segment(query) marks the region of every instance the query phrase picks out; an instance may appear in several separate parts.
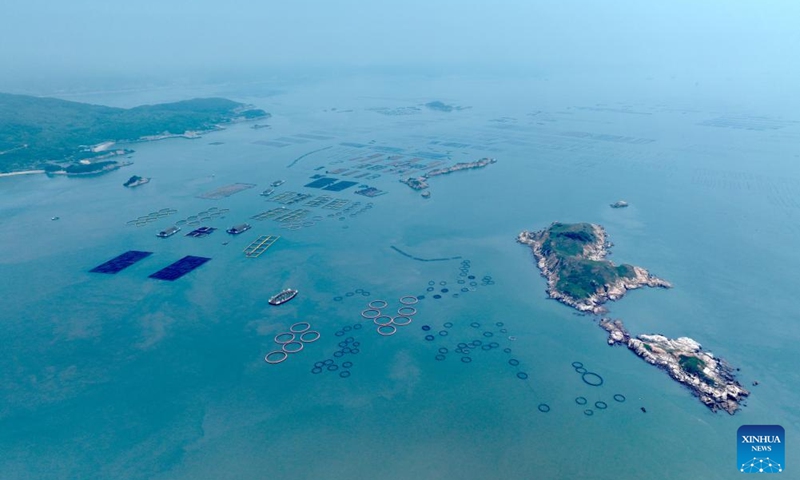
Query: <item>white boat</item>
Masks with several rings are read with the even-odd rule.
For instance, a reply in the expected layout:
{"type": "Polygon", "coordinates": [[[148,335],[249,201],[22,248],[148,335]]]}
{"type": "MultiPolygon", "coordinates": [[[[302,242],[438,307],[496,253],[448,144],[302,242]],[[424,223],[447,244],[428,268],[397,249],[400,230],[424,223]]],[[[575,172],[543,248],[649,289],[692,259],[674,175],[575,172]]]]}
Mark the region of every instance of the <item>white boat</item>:
{"type": "Polygon", "coordinates": [[[298,291],[294,289],[288,288],[271,297],[268,301],[270,305],[277,306],[287,302],[294,298],[298,293],[298,291]]]}

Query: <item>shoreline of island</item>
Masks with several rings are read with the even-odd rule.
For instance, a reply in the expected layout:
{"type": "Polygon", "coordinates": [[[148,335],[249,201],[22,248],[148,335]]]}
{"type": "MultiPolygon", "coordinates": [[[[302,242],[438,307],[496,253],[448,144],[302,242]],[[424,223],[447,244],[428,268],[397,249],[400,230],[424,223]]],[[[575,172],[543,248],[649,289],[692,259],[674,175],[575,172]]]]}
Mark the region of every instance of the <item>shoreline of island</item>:
{"type": "MultiPolygon", "coordinates": [[[[254,106],[220,98],[200,98],[164,104],[146,105],[125,109],[78,103],[59,99],[0,93],[0,106],[24,113],[29,110],[41,116],[40,112],[48,109],[56,111],[65,120],[63,125],[48,117],[48,128],[43,134],[36,130],[31,133],[24,129],[15,137],[3,138],[3,142],[19,146],[0,152],[0,177],[38,174],[76,176],[88,176],[106,173],[131,164],[110,159],[115,157],[132,155],[134,151],[128,145],[175,138],[198,139],[209,133],[224,130],[228,125],[271,118],[271,114],[254,106]],[[88,132],[79,138],[72,133],[76,129],[83,129],[88,132]]],[[[32,114],[30,124],[34,126],[37,117],[32,114]]]]}
{"type": "Polygon", "coordinates": [[[711,352],[704,351],[700,343],[688,337],[672,339],[660,334],[642,334],[635,337],[631,336],[621,320],[613,320],[609,318],[602,318],[598,325],[609,333],[608,344],[625,346],[641,359],[667,372],[672,378],[686,387],[704,404],[713,411],[723,410],[732,415],[739,409],[743,401],[750,393],[735,379],[735,369],[723,359],[715,357],[711,352]]]}
{"type": "MultiPolygon", "coordinates": [[[[627,291],[636,289],[646,286],[650,287],[671,288],[671,283],[651,274],[644,268],[628,264],[634,276],[618,276],[615,282],[604,286],[602,291],[597,290],[587,297],[579,299],[559,290],[558,286],[560,279],[558,272],[560,266],[558,256],[550,254],[546,249],[547,236],[551,228],[560,224],[556,222],[547,229],[534,232],[526,231],[521,232],[517,238],[517,242],[530,246],[542,276],[547,280],[548,287],[547,292],[550,297],[564,304],[583,312],[602,314],[606,312],[604,305],[607,301],[614,301],[623,297],[627,291]]],[[[587,260],[598,262],[608,262],[606,258],[610,252],[612,244],[608,242],[606,232],[601,226],[594,224],[583,224],[591,227],[594,240],[586,244],[581,254],[587,260]]]]}
{"type": "Polygon", "coordinates": [[[483,168],[498,161],[493,158],[485,157],[476,161],[470,162],[459,162],[449,167],[437,168],[429,171],[418,177],[410,177],[398,180],[414,190],[418,191],[428,189],[429,185],[427,182],[431,177],[445,175],[458,171],[483,168]]]}
{"type": "MultiPolygon", "coordinates": [[[[612,245],[608,240],[605,230],[599,225],[586,223],[566,224],[555,222],[545,229],[534,232],[522,231],[516,240],[531,249],[541,274],[547,281],[547,292],[550,297],[579,311],[599,315],[607,313],[604,303],[622,298],[628,291],[646,286],[658,288],[672,288],[671,283],[652,274],[644,268],[626,264],[616,265],[606,259],[612,245]]],[[[732,415],[741,408],[744,400],[750,393],[736,380],[733,367],[724,361],[703,350],[700,343],[686,336],[672,339],[662,335],[642,334],[634,337],[625,328],[621,320],[602,318],[598,324],[609,333],[608,345],[624,345],[641,359],[667,372],[674,380],[688,388],[705,405],[714,412],[722,410],[732,415]]]]}

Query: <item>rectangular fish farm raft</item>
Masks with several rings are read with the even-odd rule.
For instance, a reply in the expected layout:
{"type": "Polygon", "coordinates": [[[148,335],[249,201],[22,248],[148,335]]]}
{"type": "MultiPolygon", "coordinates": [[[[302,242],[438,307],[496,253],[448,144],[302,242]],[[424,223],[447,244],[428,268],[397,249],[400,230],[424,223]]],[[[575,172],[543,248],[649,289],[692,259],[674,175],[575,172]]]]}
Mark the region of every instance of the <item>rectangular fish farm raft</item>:
{"type": "Polygon", "coordinates": [[[186,256],[174,263],[148,276],[151,278],[169,281],[173,281],[187,274],[212,259],[211,258],[192,256],[186,256]]]}
{"type": "Polygon", "coordinates": [[[217,229],[213,227],[207,227],[203,226],[196,229],[186,234],[188,236],[198,238],[207,236],[214,232],[217,229]]]}
{"type": "Polygon", "coordinates": [[[128,251],[90,270],[90,272],[97,273],[115,274],[143,259],[151,255],[153,252],[135,251],[128,251]]]}
{"type": "Polygon", "coordinates": [[[304,194],[296,192],[285,192],[270,198],[267,201],[284,204],[288,205],[306,200],[313,196],[309,194],[304,194]]]}
{"type": "Polygon", "coordinates": [[[330,185],[323,188],[324,190],[333,191],[342,191],[346,189],[354,186],[358,184],[358,182],[348,181],[340,181],[334,184],[330,185]]]}
{"type": "Polygon", "coordinates": [[[249,218],[256,220],[264,220],[271,219],[291,211],[291,210],[286,207],[278,207],[255,215],[249,218]]]}
{"type": "Polygon", "coordinates": [[[235,183],[233,184],[227,185],[208,192],[206,192],[197,196],[198,198],[209,199],[218,199],[228,197],[241,191],[255,187],[255,184],[245,183],[235,183]]]}
{"type": "Polygon", "coordinates": [[[274,244],[281,236],[269,235],[263,235],[254,241],[249,245],[244,250],[245,255],[249,258],[257,258],[274,244]]]}
{"type": "Polygon", "coordinates": [[[321,188],[326,187],[337,182],[339,179],[331,178],[321,178],[305,185],[305,187],[314,188],[321,188]]]}

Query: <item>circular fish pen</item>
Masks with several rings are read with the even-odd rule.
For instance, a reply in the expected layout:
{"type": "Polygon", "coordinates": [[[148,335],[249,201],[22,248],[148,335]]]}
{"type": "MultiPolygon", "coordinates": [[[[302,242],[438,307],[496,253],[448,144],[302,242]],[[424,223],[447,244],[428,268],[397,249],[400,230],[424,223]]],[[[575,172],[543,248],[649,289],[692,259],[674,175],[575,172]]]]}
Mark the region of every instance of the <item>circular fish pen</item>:
{"type": "Polygon", "coordinates": [[[397,332],[397,328],[394,325],[388,324],[384,325],[381,325],[376,329],[378,334],[382,335],[383,336],[389,336],[393,335],[397,332]]]}
{"type": "Polygon", "coordinates": [[[300,334],[299,340],[304,343],[312,343],[318,340],[321,336],[320,332],[314,331],[307,331],[300,334]]]}
{"type": "Polygon", "coordinates": [[[290,327],[290,332],[293,333],[297,334],[302,333],[308,331],[311,327],[310,323],[306,322],[297,322],[290,327]]]}
{"type": "Polygon", "coordinates": [[[290,354],[296,353],[304,349],[303,343],[299,342],[293,341],[282,345],[282,349],[285,353],[290,354]],[[293,345],[296,345],[296,347],[289,347],[293,345]]]}
{"type": "Polygon", "coordinates": [[[274,341],[275,343],[283,345],[284,344],[289,343],[295,340],[295,334],[293,333],[288,332],[284,332],[279,334],[274,337],[274,341]]]}
{"type": "Polygon", "coordinates": [[[361,312],[361,316],[366,319],[375,319],[381,316],[381,314],[380,310],[373,308],[369,309],[368,309],[361,312]],[[373,314],[374,311],[374,316],[373,314]]]}
{"type": "Polygon", "coordinates": [[[404,305],[413,305],[417,303],[419,301],[416,296],[406,295],[408,296],[404,296],[399,299],[400,303],[404,305]]]}
{"type": "Polygon", "coordinates": [[[392,324],[393,324],[397,326],[406,326],[412,323],[412,319],[410,317],[401,315],[401,316],[394,317],[392,320],[392,324]],[[401,319],[404,319],[404,321],[397,321],[401,319]]]}
{"type": "Polygon", "coordinates": [[[582,374],[582,379],[587,385],[594,386],[601,386],[604,382],[602,377],[595,373],[591,372],[587,372],[582,374]]]}
{"type": "Polygon", "coordinates": [[[368,303],[369,308],[373,310],[379,310],[388,306],[388,302],[387,301],[378,299],[379,300],[374,300],[368,303]]]}
{"type": "Polygon", "coordinates": [[[288,354],[283,351],[274,351],[268,353],[264,358],[267,363],[272,364],[278,364],[284,361],[288,358],[288,354]]]}
{"type": "Polygon", "coordinates": [[[410,317],[416,314],[417,312],[418,311],[414,308],[409,306],[403,306],[405,307],[400,307],[397,312],[398,315],[406,317],[410,317]]]}

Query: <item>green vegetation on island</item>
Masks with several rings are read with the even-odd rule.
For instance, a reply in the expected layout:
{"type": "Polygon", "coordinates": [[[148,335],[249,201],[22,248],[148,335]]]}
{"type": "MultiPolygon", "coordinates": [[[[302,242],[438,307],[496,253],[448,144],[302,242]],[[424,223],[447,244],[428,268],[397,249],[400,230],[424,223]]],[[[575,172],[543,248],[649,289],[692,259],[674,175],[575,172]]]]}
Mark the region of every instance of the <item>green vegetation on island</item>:
{"type": "Polygon", "coordinates": [[[609,333],[608,345],[623,345],[649,364],[657,366],[665,371],[675,380],[689,388],[702,402],[713,411],[722,410],[732,414],[739,410],[741,405],[750,393],[736,379],[736,369],[722,359],[703,349],[701,344],[689,337],[670,338],[656,334],[644,334],[632,337],[620,319],[602,318],[598,325],[609,333]]]}
{"type": "Polygon", "coordinates": [[[582,311],[591,311],[597,313],[603,311],[602,304],[609,300],[615,300],[623,296],[627,290],[643,286],[662,287],[670,287],[669,283],[651,275],[644,269],[627,264],[617,265],[606,259],[609,247],[604,230],[598,225],[586,223],[567,224],[556,222],[546,229],[536,232],[522,232],[517,240],[531,246],[543,275],[548,279],[548,292],[551,297],[582,311]]]}
{"type": "Polygon", "coordinates": [[[701,380],[709,385],[714,386],[716,383],[703,372],[706,367],[706,363],[701,359],[695,356],[679,355],[679,364],[682,369],[690,375],[695,375],[701,379],[701,380]]]}
{"type": "Polygon", "coordinates": [[[556,289],[578,300],[586,299],[602,291],[605,285],[615,284],[622,279],[634,279],[636,275],[633,266],[625,264],[617,266],[607,260],[596,260],[584,255],[585,251],[598,243],[598,237],[592,225],[587,223],[569,224],[555,223],[550,228],[542,247],[542,252],[547,256],[555,255],[558,259],[559,274],[556,289]]]}
{"type": "Polygon", "coordinates": [[[203,98],[163,104],[145,105],[127,109],[81,103],[57,99],[0,93],[0,172],[34,169],[81,173],[91,170],[102,171],[94,161],[94,167],[76,163],[82,160],[96,160],[131,152],[110,147],[117,142],[129,142],[179,136],[193,137],[198,133],[218,129],[222,125],[238,121],[268,118],[268,113],[237,102],[221,98],[203,98]],[[51,162],[70,165],[52,166],[51,162]]]}

